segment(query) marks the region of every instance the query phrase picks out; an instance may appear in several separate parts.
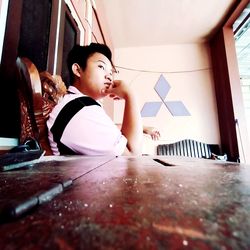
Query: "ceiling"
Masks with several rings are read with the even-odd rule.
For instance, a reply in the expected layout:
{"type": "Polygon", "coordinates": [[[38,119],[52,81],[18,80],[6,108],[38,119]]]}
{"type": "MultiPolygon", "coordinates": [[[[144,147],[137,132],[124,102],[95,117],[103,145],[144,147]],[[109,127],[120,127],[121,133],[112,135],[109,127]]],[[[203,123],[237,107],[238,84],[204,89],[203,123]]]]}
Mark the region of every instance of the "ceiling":
{"type": "MultiPolygon", "coordinates": [[[[107,23],[107,27],[103,27],[110,36],[114,48],[146,46],[155,46],[171,44],[197,43],[204,42],[211,37],[220,25],[225,21],[230,9],[239,0],[95,0],[97,9],[101,9],[104,14],[101,18],[104,18],[103,22],[107,23]]],[[[250,2],[241,15],[236,21],[233,26],[234,31],[238,29],[236,35],[236,46],[239,68],[241,77],[250,79],[250,2]],[[246,25],[240,26],[244,19],[246,25]]]]}
{"type": "Polygon", "coordinates": [[[114,48],[148,46],[154,46],[181,43],[194,43],[203,42],[213,34],[226,16],[229,10],[237,0],[96,0],[97,10],[100,8],[104,11],[107,25],[105,28],[110,35],[114,48]]]}

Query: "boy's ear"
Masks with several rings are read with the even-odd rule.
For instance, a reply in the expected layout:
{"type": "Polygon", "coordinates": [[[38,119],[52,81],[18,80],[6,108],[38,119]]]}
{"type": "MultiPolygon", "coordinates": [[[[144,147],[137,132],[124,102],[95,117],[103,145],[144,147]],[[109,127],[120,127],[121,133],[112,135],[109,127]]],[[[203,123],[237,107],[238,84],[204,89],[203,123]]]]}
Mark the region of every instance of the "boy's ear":
{"type": "Polygon", "coordinates": [[[81,69],[79,65],[80,64],[74,63],[72,66],[72,72],[78,77],[80,77],[80,69],[81,69]]]}

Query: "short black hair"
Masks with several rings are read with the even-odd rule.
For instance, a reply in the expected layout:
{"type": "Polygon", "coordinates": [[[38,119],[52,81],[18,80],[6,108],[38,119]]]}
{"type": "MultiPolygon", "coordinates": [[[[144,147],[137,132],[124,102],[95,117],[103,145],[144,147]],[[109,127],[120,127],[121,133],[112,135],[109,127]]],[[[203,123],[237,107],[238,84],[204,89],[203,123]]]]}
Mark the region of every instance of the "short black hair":
{"type": "Polygon", "coordinates": [[[88,58],[92,55],[97,52],[102,54],[107,57],[111,62],[112,60],[112,53],[108,46],[104,44],[95,43],[91,43],[90,45],[85,46],[75,45],[71,50],[68,55],[67,62],[70,78],[70,85],[72,84],[74,79],[74,75],[72,71],[72,65],[75,63],[79,64],[79,66],[83,69],[81,70],[85,70],[87,63],[88,58]]]}

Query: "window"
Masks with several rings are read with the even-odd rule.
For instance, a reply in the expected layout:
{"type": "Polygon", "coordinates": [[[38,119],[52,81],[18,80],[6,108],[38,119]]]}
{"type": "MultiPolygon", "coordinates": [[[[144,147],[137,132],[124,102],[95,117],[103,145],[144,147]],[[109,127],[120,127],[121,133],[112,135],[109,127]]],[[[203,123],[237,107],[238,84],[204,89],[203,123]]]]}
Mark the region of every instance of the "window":
{"type": "Polygon", "coordinates": [[[98,17],[96,12],[93,7],[92,10],[93,24],[91,41],[93,42],[100,43],[105,43],[105,41],[102,31],[98,17]]]}
{"type": "Polygon", "coordinates": [[[24,0],[23,3],[20,33],[18,52],[18,55],[24,57],[28,57],[37,67],[39,71],[44,71],[47,67],[47,62],[49,41],[50,27],[50,22],[51,16],[52,4],[51,0],[36,1],[30,0],[24,0]]]}
{"type": "Polygon", "coordinates": [[[242,93],[245,112],[246,121],[247,123],[248,137],[250,138],[250,4],[247,5],[247,6],[239,17],[234,23],[233,26],[235,41],[238,64],[240,76],[241,87],[242,93]]]}
{"type": "Polygon", "coordinates": [[[71,16],[69,11],[67,10],[65,13],[64,32],[63,44],[62,59],[61,75],[63,80],[67,86],[69,83],[69,74],[67,66],[67,57],[69,52],[75,44],[79,43],[79,30],[74,20],[71,16]]]}

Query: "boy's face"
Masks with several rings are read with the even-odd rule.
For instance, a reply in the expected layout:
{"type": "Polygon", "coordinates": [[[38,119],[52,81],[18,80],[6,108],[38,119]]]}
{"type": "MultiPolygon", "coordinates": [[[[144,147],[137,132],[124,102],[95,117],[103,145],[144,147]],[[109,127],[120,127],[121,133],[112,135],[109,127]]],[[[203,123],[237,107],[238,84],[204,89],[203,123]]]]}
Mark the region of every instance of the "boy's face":
{"type": "Polygon", "coordinates": [[[113,75],[112,77],[113,69],[111,63],[107,57],[100,53],[96,52],[88,58],[86,67],[84,71],[81,68],[80,79],[80,91],[96,100],[102,98],[107,95],[102,91],[110,87],[113,82],[113,75]]]}

